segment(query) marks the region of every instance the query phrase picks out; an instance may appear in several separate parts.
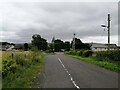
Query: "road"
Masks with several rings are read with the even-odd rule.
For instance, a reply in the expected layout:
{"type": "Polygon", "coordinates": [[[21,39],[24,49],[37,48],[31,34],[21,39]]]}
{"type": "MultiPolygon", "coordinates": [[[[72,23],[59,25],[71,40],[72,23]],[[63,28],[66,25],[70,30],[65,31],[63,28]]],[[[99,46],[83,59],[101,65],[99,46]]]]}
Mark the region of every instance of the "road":
{"type": "Polygon", "coordinates": [[[61,53],[58,53],[54,55],[48,55],[46,58],[45,69],[44,74],[45,72],[45,79],[42,88],[78,88],[76,89],[85,88],[118,88],[118,74],[114,72],[101,68],[95,65],[90,64],[76,59],[66,56],[65,55],[61,53]]]}

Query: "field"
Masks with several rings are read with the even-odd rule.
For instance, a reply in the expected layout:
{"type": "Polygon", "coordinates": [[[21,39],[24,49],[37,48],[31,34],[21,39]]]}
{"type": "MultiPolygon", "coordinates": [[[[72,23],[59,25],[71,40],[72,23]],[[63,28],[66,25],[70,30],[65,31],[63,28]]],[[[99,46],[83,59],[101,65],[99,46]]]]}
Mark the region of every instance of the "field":
{"type": "Polygon", "coordinates": [[[44,64],[44,54],[42,52],[32,51],[2,51],[2,59],[0,61],[2,61],[2,64],[0,64],[2,67],[2,87],[5,88],[30,88],[33,80],[37,75],[39,73],[42,71],[44,64]]]}

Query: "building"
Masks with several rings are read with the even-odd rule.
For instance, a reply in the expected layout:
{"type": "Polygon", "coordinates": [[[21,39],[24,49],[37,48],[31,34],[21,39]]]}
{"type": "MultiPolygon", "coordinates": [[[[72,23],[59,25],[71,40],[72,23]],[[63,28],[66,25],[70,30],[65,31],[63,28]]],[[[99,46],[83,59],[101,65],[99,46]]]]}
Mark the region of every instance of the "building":
{"type": "Polygon", "coordinates": [[[11,44],[7,42],[0,42],[0,51],[9,51],[14,49],[15,45],[16,44],[12,44],[11,42],[11,44]]]}
{"type": "MultiPolygon", "coordinates": [[[[108,44],[96,43],[89,43],[90,47],[92,51],[104,51],[108,50],[108,44]]],[[[116,44],[110,44],[110,50],[118,50],[118,48],[116,44]]]]}

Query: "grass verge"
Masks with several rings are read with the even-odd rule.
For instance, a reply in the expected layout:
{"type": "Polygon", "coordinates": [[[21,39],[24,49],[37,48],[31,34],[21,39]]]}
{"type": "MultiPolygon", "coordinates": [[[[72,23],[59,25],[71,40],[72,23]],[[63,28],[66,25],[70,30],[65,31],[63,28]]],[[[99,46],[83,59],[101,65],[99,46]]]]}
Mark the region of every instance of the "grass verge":
{"type": "Polygon", "coordinates": [[[64,54],[73,58],[74,58],[87,62],[98,66],[115,72],[120,72],[120,63],[113,62],[107,61],[100,61],[93,57],[84,57],[73,55],[64,54]]]}
{"type": "Polygon", "coordinates": [[[44,66],[44,62],[45,64],[44,59],[45,54],[41,53],[40,54],[39,58],[40,60],[39,64],[38,62],[33,64],[31,64],[29,68],[19,66],[16,68],[18,68],[15,74],[11,73],[6,77],[3,79],[2,84],[3,89],[6,88],[31,88],[32,83],[34,79],[34,77],[36,77],[38,73],[42,71],[44,66]]]}

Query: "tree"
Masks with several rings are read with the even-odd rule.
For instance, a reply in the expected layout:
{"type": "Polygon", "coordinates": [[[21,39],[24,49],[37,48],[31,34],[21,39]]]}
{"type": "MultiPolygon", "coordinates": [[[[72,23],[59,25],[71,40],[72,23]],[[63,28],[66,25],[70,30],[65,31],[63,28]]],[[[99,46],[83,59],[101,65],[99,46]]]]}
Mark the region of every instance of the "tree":
{"type": "Polygon", "coordinates": [[[65,51],[69,51],[70,49],[70,42],[69,41],[65,41],[64,45],[65,49],[65,51]]]}
{"type": "Polygon", "coordinates": [[[62,50],[60,49],[64,49],[64,42],[62,40],[58,39],[54,41],[54,45],[55,51],[59,52],[60,51],[62,50]]]}
{"type": "Polygon", "coordinates": [[[84,43],[83,48],[83,49],[90,50],[90,45],[86,43],[84,43]]]}
{"type": "MultiPolygon", "coordinates": [[[[82,42],[79,38],[75,38],[75,49],[85,49],[90,50],[90,48],[89,44],[83,43],[82,42]]],[[[71,48],[73,44],[73,39],[71,42],[71,48]]]]}
{"type": "Polygon", "coordinates": [[[32,37],[32,45],[36,47],[37,47],[38,50],[46,50],[47,48],[47,40],[43,38],[40,38],[42,37],[38,34],[34,34],[32,37]]]}
{"type": "MultiPolygon", "coordinates": [[[[82,49],[83,47],[83,43],[82,42],[79,38],[75,38],[75,49],[82,49]]],[[[71,42],[71,48],[73,44],[73,39],[71,42]]]]}
{"type": "Polygon", "coordinates": [[[47,40],[43,38],[41,38],[41,43],[42,41],[41,46],[41,50],[45,51],[46,49],[47,51],[47,40]]]}
{"type": "Polygon", "coordinates": [[[28,49],[28,43],[24,43],[24,50],[27,51],[28,49]]]}

